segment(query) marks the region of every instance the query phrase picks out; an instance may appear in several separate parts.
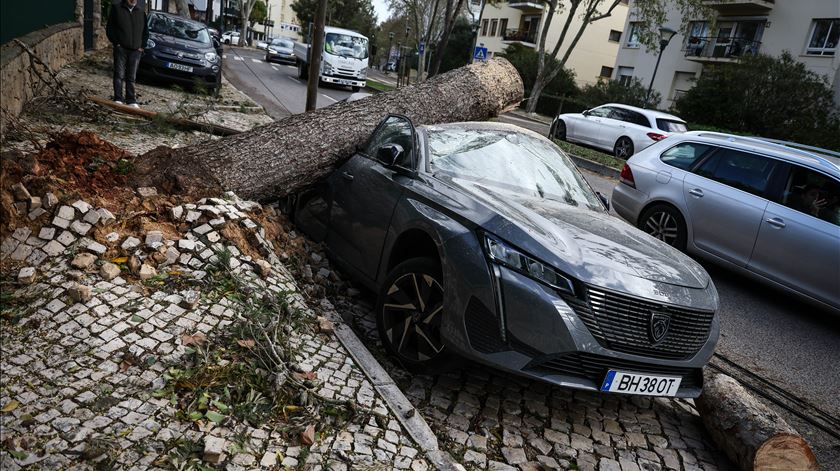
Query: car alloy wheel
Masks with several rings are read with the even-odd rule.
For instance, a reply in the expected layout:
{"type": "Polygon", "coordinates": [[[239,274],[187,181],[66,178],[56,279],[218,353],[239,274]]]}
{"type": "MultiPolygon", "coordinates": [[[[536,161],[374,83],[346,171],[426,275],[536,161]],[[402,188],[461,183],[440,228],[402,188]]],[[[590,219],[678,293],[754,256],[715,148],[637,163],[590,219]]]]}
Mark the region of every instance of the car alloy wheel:
{"type": "Polygon", "coordinates": [[[627,137],[620,137],[616,142],[614,148],[614,154],[616,158],[623,159],[625,160],[630,158],[634,152],[633,142],[627,137]]]}
{"type": "Polygon", "coordinates": [[[445,347],[441,338],[440,329],[443,316],[443,306],[444,290],[441,282],[440,269],[433,260],[422,258],[414,258],[400,264],[388,275],[379,297],[377,320],[381,339],[389,351],[410,366],[428,365],[443,357],[445,353],[445,347]]]}
{"type": "Polygon", "coordinates": [[[658,204],[645,211],[641,217],[639,223],[639,228],[654,237],[672,246],[681,250],[685,250],[686,240],[686,231],[684,219],[677,210],[669,205],[662,204],[658,204]]]}

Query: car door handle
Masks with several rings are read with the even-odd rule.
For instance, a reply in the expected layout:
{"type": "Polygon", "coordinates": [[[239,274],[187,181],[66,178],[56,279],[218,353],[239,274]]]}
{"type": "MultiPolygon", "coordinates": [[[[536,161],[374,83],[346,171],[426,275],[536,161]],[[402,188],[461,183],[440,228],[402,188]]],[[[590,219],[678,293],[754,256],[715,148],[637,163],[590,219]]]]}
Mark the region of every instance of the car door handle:
{"type": "Polygon", "coordinates": [[[779,218],[773,217],[774,218],[770,218],[766,219],[766,222],[772,226],[773,226],[780,229],[786,227],[786,225],[783,220],[779,218]]]}
{"type": "Polygon", "coordinates": [[[700,189],[694,188],[696,189],[691,189],[689,192],[689,194],[698,198],[700,198],[704,196],[704,194],[702,190],[700,189]]]}
{"type": "Polygon", "coordinates": [[[346,180],[349,181],[353,181],[354,179],[354,175],[346,171],[342,173],[342,177],[346,180]]]}

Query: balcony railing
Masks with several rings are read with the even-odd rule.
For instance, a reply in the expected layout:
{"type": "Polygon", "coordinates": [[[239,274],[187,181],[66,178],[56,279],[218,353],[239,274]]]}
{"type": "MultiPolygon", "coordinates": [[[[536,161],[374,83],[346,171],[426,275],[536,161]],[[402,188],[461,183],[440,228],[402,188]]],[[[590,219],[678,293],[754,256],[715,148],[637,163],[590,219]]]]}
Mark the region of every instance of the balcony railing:
{"type": "Polygon", "coordinates": [[[509,29],[505,31],[503,37],[503,41],[514,41],[535,44],[536,42],[537,31],[509,29]]]}
{"type": "Polygon", "coordinates": [[[685,57],[690,60],[705,61],[720,61],[735,60],[741,57],[755,55],[758,53],[761,45],[760,41],[737,38],[697,37],[688,37],[685,49],[685,57]]]}

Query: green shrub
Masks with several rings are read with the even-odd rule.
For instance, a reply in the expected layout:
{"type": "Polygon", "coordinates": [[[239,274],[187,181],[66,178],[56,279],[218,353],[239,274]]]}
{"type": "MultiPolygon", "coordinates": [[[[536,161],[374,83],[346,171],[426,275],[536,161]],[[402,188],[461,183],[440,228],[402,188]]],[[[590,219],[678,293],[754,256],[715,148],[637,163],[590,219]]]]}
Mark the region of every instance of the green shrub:
{"type": "MultiPolygon", "coordinates": [[[[645,107],[645,96],[648,88],[644,86],[639,79],[633,78],[629,85],[625,85],[615,80],[602,80],[592,85],[587,85],[582,89],[578,100],[589,108],[602,105],[606,103],[617,103],[639,107],[645,107]]],[[[646,108],[656,109],[661,101],[661,95],[653,89],[646,108]]]]}
{"type": "MultiPolygon", "coordinates": [[[[575,76],[573,70],[563,69],[544,89],[537,107],[537,112],[541,114],[554,115],[559,107],[560,102],[577,95],[579,91],[575,83],[575,76]]],[[[526,97],[530,94],[536,79],[538,63],[538,54],[533,48],[515,43],[510,45],[499,55],[507,59],[517,70],[522,78],[526,97]]],[[[547,56],[546,61],[553,62],[557,60],[547,56]]]]}
{"type": "Polygon", "coordinates": [[[734,132],[797,142],[836,150],[840,150],[840,118],[830,86],[824,77],[808,70],[803,63],[797,61],[786,51],[779,58],[763,55],[742,58],[738,64],[723,64],[706,67],[694,86],[676,102],[676,109],[683,119],[729,130],[734,132]]]}

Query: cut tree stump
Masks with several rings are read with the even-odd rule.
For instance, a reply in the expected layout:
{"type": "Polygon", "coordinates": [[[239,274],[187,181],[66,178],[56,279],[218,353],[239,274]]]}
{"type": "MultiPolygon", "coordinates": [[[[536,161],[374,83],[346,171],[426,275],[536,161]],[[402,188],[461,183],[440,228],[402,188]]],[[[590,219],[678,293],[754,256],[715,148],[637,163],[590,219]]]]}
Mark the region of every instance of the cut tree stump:
{"type": "Polygon", "coordinates": [[[174,193],[189,185],[186,180],[201,181],[206,188],[230,190],[243,197],[256,200],[274,199],[294,192],[315,182],[352,155],[357,147],[365,142],[380,121],[389,113],[405,115],[416,125],[466,121],[483,121],[517,105],[523,98],[523,85],[517,70],[505,59],[494,59],[486,62],[473,64],[437,76],[423,83],[349,102],[341,102],[308,113],[300,114],[232,136],[178,149],[159,148],[135,159],[138,186],[155,186],[174,193]]]}
{"type": "Polygon", "coordinates": [[[819,469],[815,456],[806,441],[781,417],[750,394],[735,380],[727,375],[710,373],[707,370],[702,394],[696,401],[697,409],[704,424],[716,443],[739,468],[745,471],[814,471],[819,469]]]}

